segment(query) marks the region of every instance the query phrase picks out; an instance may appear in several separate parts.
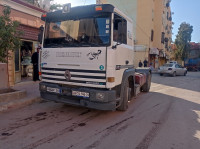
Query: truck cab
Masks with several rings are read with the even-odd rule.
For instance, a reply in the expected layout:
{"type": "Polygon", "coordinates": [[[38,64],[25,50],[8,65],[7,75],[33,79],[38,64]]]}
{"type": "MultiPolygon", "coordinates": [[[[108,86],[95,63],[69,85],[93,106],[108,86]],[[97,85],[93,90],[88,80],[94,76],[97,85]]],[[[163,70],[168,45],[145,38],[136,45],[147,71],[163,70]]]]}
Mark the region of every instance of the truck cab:
{"type": "MultiPolygon", "coordinates": [[[[105,110],[113,110],[117,109],[126,110],[129,96],[136,94],[135,79],[136,70],[138,73],[140,70],[134,69],[133,60],[134,56],[133,35],[133,28],[131,19],[113,6],[109,4],[104,4],[102,5],[91,5],[67,8],[70,5],[65,5],[63,9],[58,11],[48,13],[42,16],[42,20],[45,21],[45,26],[42,41],[42,51],[40,55],[40,65],[41,75],[40,92],[43,99],[66,103],[74,105],[83,106],[96,109],[105,110]],[[127,97],[126,101],[123,100],[127,97]]],[[[150,69],[142,70],[143,78],[147,78],[150,73],[150,69]]],[[[144,83],[139,85],[141,87],[145,84],[145,80],[144,83]]],[[[150,87],[148,83],[148,91],[150,87]]]]}

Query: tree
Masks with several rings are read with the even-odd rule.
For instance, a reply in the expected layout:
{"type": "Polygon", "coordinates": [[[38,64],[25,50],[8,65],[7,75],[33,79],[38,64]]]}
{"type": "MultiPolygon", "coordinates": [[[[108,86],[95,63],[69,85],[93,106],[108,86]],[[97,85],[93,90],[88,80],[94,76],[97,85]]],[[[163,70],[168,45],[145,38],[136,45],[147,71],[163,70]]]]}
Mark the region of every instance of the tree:
{"type": "Polygon", "coordinates": [[[58,10],[62,8],[62,5],[60,4],[55,3],[54,0],[24,0],[27,2],[31,4],[33,4],[39,7],[48,11],[53,11],[58,10]]]}
{"type": "Polygon", "coordinates": [[[20,38],[19,38],[22,33],[22,32],[17,30],[18,25],[19,27],[19,22],[10,20],[10,16],[11,10],[9,6],[4,6],[3,13],[2,17],[1,15],[0,18],[0,62],[7,62],[7,58],[11,56],[10,53],[10,51],[14,51],[16,49],[20,47],[21,43],[20,38]]]}
{"type": "Polygon", "coordinates": [[[50,7],[50,11],[53,11],[58,10],[62,8],[62,5],[60,4],[52,4],[50,7]]]}
{"type": "Polygon", "coordinates": [[[178,34],[176,36],[175,42],[177,49],[175,53],[175,58],[177,59],[181,59],[183,61],[187,58],[188,58],[189,51],[190,47],[191,35],[193,31],[193,26],[192,26],[189,24],[185,22],[182,22],[178,30],[178,34]]]}

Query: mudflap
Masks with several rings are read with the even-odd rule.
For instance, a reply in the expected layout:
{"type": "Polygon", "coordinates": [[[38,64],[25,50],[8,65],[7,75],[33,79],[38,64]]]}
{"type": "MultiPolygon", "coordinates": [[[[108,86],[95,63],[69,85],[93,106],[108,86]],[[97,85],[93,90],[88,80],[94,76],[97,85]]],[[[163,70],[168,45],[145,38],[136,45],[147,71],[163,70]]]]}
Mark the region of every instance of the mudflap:
{"type": "Polygon", "coordinates": [[[151,75],[151,69],[149,67],[145,67],[141,68],[139,67],[135,69],[135,72],[142,73],[146,73],[146,74],[150,73],[151,75]]]}
{"type": "Polygon", "coordinates": [[[151,84],[151,79],[152,75],[151,70],[148,66],[147,68],[138,68],[134,70],[139,73],[144,74],[147,76],[146,79],[146,83],[141,87],[141,91],[145,92],[149,92],[151,84]]]}

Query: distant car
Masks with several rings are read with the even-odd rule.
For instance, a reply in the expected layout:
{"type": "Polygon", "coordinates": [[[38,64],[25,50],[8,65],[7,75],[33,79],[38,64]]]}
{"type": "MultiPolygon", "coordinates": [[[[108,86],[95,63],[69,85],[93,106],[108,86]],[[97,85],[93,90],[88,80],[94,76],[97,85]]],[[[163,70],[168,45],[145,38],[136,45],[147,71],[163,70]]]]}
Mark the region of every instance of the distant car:
{"type": "Polygon", "coordinates": [[[168,63],[173,64],[177,64],[177,61],[171,61],[168,63]]]}
{"type": "Polygon", "coordinates": [[[177,75],[182,75],[186,76],[187,72],[187,69],[178,64],[174,63],[169,63],[165,64],[158,69],[159,74],[162,76],[163,74],[167,74],[172,76],[175,77],[177,75]]]}

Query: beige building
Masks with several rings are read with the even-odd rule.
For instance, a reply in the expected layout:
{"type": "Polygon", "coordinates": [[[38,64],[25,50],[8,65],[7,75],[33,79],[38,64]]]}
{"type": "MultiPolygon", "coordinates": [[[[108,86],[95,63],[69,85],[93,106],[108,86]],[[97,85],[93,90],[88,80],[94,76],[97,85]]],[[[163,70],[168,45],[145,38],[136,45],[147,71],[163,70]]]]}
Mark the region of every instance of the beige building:
{"type": "Polygon", "coordinates": [[[161,65],[165,63],[169,59],[170,45],[172,33],[171,34],[172,26],[172,21],[170,5],[170,0],[126,0],[122,1],[118,0],[96,0],[97,4],[107,3],[112,4],[116,7],[122,11],[131,18],[133,19],[134,25],[133,23],[134,29],[133,28],[134,33],[135,53],[134,63],[137,67],[140,60],[144,61],[144,59],[148,59],[149,65],[151,64],[154,68],[158,68],[161,65]]]}
{"type": "Polygon", "coordinates": [[[154,23],[154,34],[153,47],[157,48],[159,51],[159,55],[156,56],[154,61],[153,59],[151,60],[156,62],[155,63],[156,68],[161,65],[162,65],[168,61],[170,57],[171,49],[172,35],[172,15],[170,5],[171,0],[155,0],[155,6],[154,23]]]}

